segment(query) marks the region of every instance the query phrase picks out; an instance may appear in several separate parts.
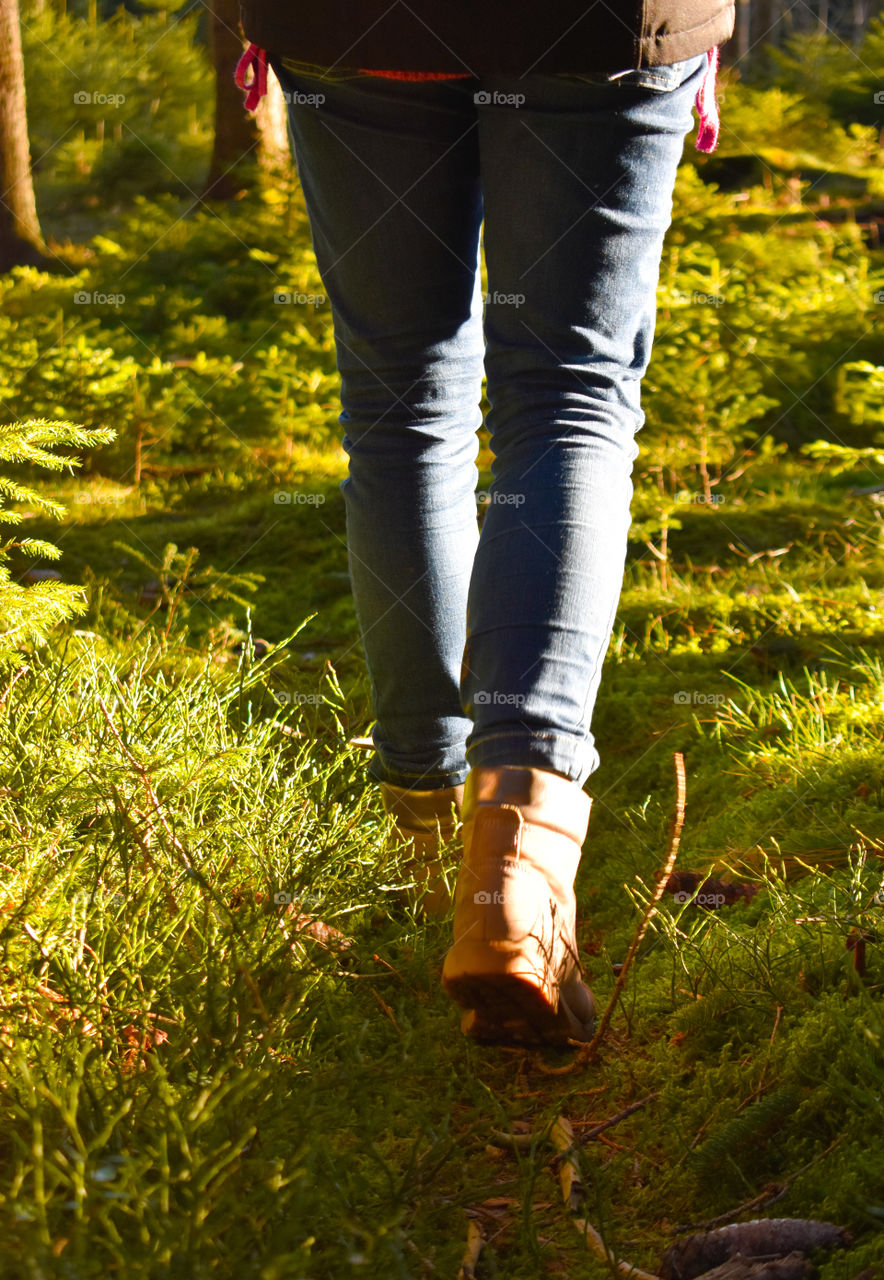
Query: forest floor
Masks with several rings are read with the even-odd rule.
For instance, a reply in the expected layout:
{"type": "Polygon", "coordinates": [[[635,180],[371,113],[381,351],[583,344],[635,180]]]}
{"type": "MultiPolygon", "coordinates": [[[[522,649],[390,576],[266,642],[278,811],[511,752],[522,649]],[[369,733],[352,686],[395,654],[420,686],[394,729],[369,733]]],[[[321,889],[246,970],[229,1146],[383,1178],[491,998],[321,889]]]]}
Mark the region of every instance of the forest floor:
{"type": "MultiPolygon", "coordinates": [[[[347,570],[328,317],[307,315],[263,362],[303,353],[297,387],[239,395],[229,365],[209,366],[201,391],[230,384],[257,436],[288,395],[290,427],[272,443],[250,446],[245,470],[218,445],[191,443],[132,483],[139,382],[111,377],[141,342],[170,360],[198,344],[216,361],[229,339],[189,305],[171,244],[163,244],[167,298],[130,283],[116,341],[110,319],[71,337],[59,302],[59,346],[89,369],[69,417],[89,420],[95,378],[122,425],[115,474],[98,453],[83,474],[42,484],[69,509],[60,525],[29,518],[26,532],[58,542],[64,580],[87,585],[88,612],[4,675],[0,729],[0,1111],[0,1271],[6,1277],[412,1277],[457,1275],[471,1224],[483,1234],[477,1277],[603,1276],[613,1267],[592,1254],[563,1204],[549,1130],[564,1115],[579,1138],[642,1103],[577,1149],[585,1216],[617,1257],[655,1274],[663,1251],[686,1225],[753,1215],[820,1218],[850,1230],[853,1243],[820,1261],[821,1280],[852,1280],[884,1265],[884,933],[884,635],[882,511],[875,466],[840,473],[795,448],[753,449],[712,503],[693,463],[639,463],[637,506],[647,520],[662,481],[681,465],[681,494],[664,553],[650,524],[634,538],[593,725],[602,763],[586,785],[595,803],[578,883],[579,938],[588,979],[604,1007],[665,860],[675,801],[675,755],[684,757],[688,804],[676,869],[743,887],[713,908],[663,894],[596,1059],[472,1044],[438,983],[451,917],[427,922],[401,901],[402,864],[385,852],[390,828],[365,773],[369,707],[347,570]]],[[[135,233],[120,232],[86,268],[96,282],[132,272],[154,213],[135,233]]],[[[54,324],[53,283],[24,274],[9,295],[20,325],[54,324]]],[[[255,256],[192,286],[236,293],[255,256]]],[[[156,377],[172,422],[176,384],[156,377]]],[[[488,439],[482,438],[482,486],[489,483],[488,439]]]]}

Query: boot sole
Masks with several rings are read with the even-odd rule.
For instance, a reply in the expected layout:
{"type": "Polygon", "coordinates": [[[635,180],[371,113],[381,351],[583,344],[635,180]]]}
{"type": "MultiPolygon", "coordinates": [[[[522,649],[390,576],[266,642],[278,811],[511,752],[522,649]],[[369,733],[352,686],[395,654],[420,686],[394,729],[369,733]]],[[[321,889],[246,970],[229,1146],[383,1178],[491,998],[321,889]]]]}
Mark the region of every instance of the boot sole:
{"type": "Polygon", "coordinates": [[[565,1044],[570,1040],[586,1043],[591,1039],[595,1023],[594,1016],[588,1024],[579,1021],[560,997],[557,1007],[552,1006],[538,986],[514,973],[490,973],[460,976],[442,980],[444,988],[453,1001],[466,1010],[461,1025],[462,1031],[471,1038],[482,1042],[524,1045],[565,1044]]]}

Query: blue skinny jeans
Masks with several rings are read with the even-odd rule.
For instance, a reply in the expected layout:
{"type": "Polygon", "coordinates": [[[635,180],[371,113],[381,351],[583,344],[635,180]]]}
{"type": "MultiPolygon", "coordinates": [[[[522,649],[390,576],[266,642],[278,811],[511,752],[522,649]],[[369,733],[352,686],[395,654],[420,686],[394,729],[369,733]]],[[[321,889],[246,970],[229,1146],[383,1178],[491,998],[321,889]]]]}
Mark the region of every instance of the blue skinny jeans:
{"type": "Polygon", "coordinates": [[[287,96],[290,128],[317,263],[332,310],[349,475],[343,483],[350,575],[375,714],[371,778],[424,791],[460,783],[475,766],[531,765],[583,783],[600,763],[590,723],[623,580],[637,434],[645,421],[639,394],[652,349],[660,258],[671,215],[674,183],[706,58],[621,73],[403,82],[356,72],[305,73],[288,67],[270,51],[270,62],[287,96]],[[477,458],[483,371],[487,379],[493,481],[477,508],[477,458]],[[482,221],[488,292],[484,297],[478,265],[482,221]]]}

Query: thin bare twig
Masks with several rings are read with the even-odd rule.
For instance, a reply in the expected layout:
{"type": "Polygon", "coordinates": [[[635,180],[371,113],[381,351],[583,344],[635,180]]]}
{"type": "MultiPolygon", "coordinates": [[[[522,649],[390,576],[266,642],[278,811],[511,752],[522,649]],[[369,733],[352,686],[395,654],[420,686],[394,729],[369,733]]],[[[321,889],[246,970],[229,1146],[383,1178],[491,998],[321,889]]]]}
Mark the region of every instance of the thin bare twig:
{"type": "Polygon", "coordinates": [[[676,776],[676,808],[673,820],[667,859],[635,934],[625,960],[617,977],[612,995],[591,1041],[580,1048],[577,1061],[582,1063],[590,1061],[595,1055],[606,1034],[611,1018],[622,993],[628,975],[644,935],[666,890],[666,886],[676,862],[681,832],[684,824],[686,788],[683,753],[677,752],[673,757],[676,776]]]}
{"type": "Polygon", "coordinates": [[[648,1103],[660,1097],[659,1092],[655,1092],[628,1106],[615,1115],[604,1121],[600,1122],[579,1138],[580,1143],[586,1143],[592,1140],[608,1129],[642,1108],[648,1103]]]}
{"type": "Polygon", "coordinates": [[[843,1134],[835,1138],[826,1149],[792,1174],[783,1182],[770,1184],[757,1196],[745,1202],[734,1209],[716,1217],[699,1223],[678,1225],[670,1228],[672,1235],[690,1231],[708,1231],[725,1224],[747,1212],[764,1208],[783,1199],[798,1178],[826,1157],[843,1139],[843,1134]]]}
{"type": "Polygon", "coordinates": [[[123,754],[130,763],[141,781],[148,799],[172,845],[185,858],[188,868],[190,865],[190,859],[187,850],[170,826],[164,814],[147,769],[133,754],[127,746],[100,695],[96,694],[97,700],[110,729],[117,741],[123,754]]]}
{"type": "Polygon", "coordinates": [[[764,1078],[770,1058],[770,1052],[777,1033],[784,1010],[784,1006],[777,1004],[774,1024],[769,1043],[768,1051],[763,1064],[759,1083],[754,1092],[741,1102],[734,1112],[736,1114],[755,1101],[765,1089],[764,1078]]]}
{"type": "Polygon", "coordinates": [[[402,1029],[399,1025],[391,1008],[387,1002],[378,994],[374,987],[368,987],[382,1011],[389,1020],[400,1037],[403,1034],[402,1029]]]}

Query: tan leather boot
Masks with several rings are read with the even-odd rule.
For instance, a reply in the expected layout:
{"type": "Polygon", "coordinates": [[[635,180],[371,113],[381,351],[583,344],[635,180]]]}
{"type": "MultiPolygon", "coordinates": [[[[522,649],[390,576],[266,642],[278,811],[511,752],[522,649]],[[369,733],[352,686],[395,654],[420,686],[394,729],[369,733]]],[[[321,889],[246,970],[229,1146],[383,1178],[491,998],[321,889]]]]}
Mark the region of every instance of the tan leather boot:
{"type": "Polygon", "coordinates": [[[569,1039],[585,1042],[591,1038],[596,1011],[592,994],[582,981],[575,934],[576,903],[573,885],[588,825],[591,801],[578,784],[560,775],[531,767],[477,767],[467,777],[463,807],[464,857],[456,884],[453,944],[444,961],[442,983],[449,995],[467,1011],[461,1023],[464,1031],[475,1039],[516,1043],[563,1043],[569,1039]]]}
{"type": "Polygon", "coordinates": [[[418,887],[417,901],[426,915],[443,915],[451,904],[452,890],[446,878],[443,850],[458,834],[465,785],[426,791],[412,790],[381,782],[380,786],[383,808],[395,821],[393,840],[396,847],[406,845],[404,868],[412,875],[418,887]]]}

